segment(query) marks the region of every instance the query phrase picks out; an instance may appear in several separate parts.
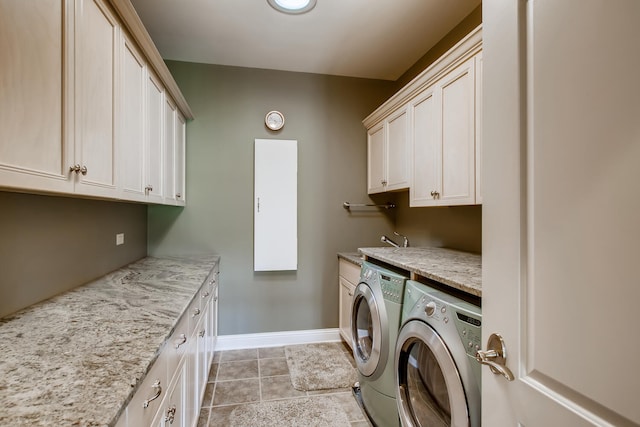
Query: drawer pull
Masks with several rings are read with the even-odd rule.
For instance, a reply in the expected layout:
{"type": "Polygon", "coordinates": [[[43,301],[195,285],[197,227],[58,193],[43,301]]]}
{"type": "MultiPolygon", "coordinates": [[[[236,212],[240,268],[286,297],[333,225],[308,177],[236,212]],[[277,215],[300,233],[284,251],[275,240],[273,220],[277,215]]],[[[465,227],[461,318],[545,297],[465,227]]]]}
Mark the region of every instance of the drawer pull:
{"type": "Polygon", "coordinates": [[[198,316],[201,312],[202,311],[198,308],[194,308],[192,317],[194,317],[198,316]]]}
{"type": "Polygon", "coordinates": [[[171,407],[167,409],[165,419],[164,417],[164,421],[170,423],[172,425],[174,420],[176,412],[176,407],[177,406],[173,405],[171,407]]]}
{"type": "Polygon", "coordinates": [[[151,402],[157,399],[158,399],[162,392],[161,384],[160,380],[156,380],[150,388],[155,389],[155,394],[151,397],[143,402],[143,408],[147,408],[151,402]]]}
{"type": "Polygon", "coordinates": [[[175,349],[177,349],[187,341],[187,338],[185,334],[180,334],[178,338],[174,341],[175,347],[175,349]]]}
{"type": "Polygon", "coordinates": [[[204,329],[200,331],[199,331],[198,335],[200,336],[198,337],[204,337],[205,335],[205,331],[204,329]]]}

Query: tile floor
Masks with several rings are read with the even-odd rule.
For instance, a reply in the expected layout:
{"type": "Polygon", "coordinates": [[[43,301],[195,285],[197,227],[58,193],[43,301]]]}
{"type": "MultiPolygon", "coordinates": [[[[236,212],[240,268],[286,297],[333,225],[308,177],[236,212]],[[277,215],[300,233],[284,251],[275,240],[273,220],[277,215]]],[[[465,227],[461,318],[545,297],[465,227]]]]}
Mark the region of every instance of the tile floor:
{"type": "MultiPolygon", "coordinates": [[[[350,388],[306,392],[295,390],[291,383],[283,347],[223,351],[215,353],[197,427],[222,427],[228,425],[227,418],[233,409],[239,405],[264,401],[300,398],[310,396],[331,394],[334,398],[339,399],[353,427],[369,427],[369,423],[353,396],[350,388]]],[[[344,349],[353,364],[353,358],[349,349],[345,344],[344,349]]]]}

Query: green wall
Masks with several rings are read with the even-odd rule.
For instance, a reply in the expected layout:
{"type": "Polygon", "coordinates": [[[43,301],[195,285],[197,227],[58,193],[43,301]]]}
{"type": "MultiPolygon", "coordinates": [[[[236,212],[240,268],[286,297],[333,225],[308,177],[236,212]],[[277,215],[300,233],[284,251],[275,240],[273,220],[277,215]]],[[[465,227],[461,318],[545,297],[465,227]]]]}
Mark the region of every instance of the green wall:
{"type": "Polygon", "coordinates": [[[145,256],[147,240],[146,215],[147,207],[142,205],[63,197],[0,192],[0,277],[0,317],[88,282],[120,267],[145,256]],[[117,233],[125,233],[125,245],[116,246],[115,241],[117,233]]]}
{"type": "MultiPolygon", "coordinates": [[[[149,255],[182,254],[207,252],[221,255],[220,330],[221,335],[338,327],[338,267],[336,252],[353,251],[362,246],[378,246],[381,234],[390,234],[394,223],[393,213],[371,210],[348,212],[341,206],[344,201],[356,203],[369,201],[366,191],[366,131],[361,121],[392,94],[393,82],[266,70],[176,62],[169,62],[168,66],[194,112],[195,120],[187,124],[187,205],[184,209],[151,205],[148,210],[149,255]],[[294,272],[253,272],[253,147],[255,138],[298,139],[298,270],[294,272]],[[268,131],[264,124],[264,114],[271,109],[280,110],[286,117],[285,129],[275,133],[268,131]]],[[[274,250],[278,250],[278,242],[274,241],[274,250]]]]}

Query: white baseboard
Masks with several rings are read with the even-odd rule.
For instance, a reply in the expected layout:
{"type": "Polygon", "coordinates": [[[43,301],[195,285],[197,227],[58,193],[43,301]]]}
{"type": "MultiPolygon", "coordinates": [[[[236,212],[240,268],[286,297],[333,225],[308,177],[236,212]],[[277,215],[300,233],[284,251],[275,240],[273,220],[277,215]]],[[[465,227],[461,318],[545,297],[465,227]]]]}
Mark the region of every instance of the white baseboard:
{"type": "Polygon", "coordinates": [[[218,337],[216,347],[216,351],[220,351],[240,349],[272,347],[290,345],[305,344],[323,342],[340,342],[341,340],[338,327],[329,329],[304,330],[248,334],[230,335],[223,335],[218,337]]]}

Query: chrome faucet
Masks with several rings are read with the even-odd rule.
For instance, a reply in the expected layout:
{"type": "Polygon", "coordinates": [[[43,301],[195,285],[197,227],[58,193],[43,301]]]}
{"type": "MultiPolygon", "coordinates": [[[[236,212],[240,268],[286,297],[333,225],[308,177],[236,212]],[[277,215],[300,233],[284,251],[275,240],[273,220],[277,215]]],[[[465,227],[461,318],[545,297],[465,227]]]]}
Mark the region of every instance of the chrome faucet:
{"type": "MultiPolygon", "coordinates": [[[[381,237],[381,242],[388,243],[388,244],[397,248],[401,246],[396,243],[396,242],[388,238],[388,237],[384,235],[382,236],[381,237]]],[[[409,241],[407,237],[398,233],[394,231],[394,235],[398,236],[403,238],[403,242],[402,247],[409,247],[409,241]]]]}
{"type": "Polygon", "coordinates": [[[381,239],[381,242],[387,243],[392,246],[398,248],[399,246],[397,243],[387,237],[388,236],[382,235],[380,241],[381,239]]]}

